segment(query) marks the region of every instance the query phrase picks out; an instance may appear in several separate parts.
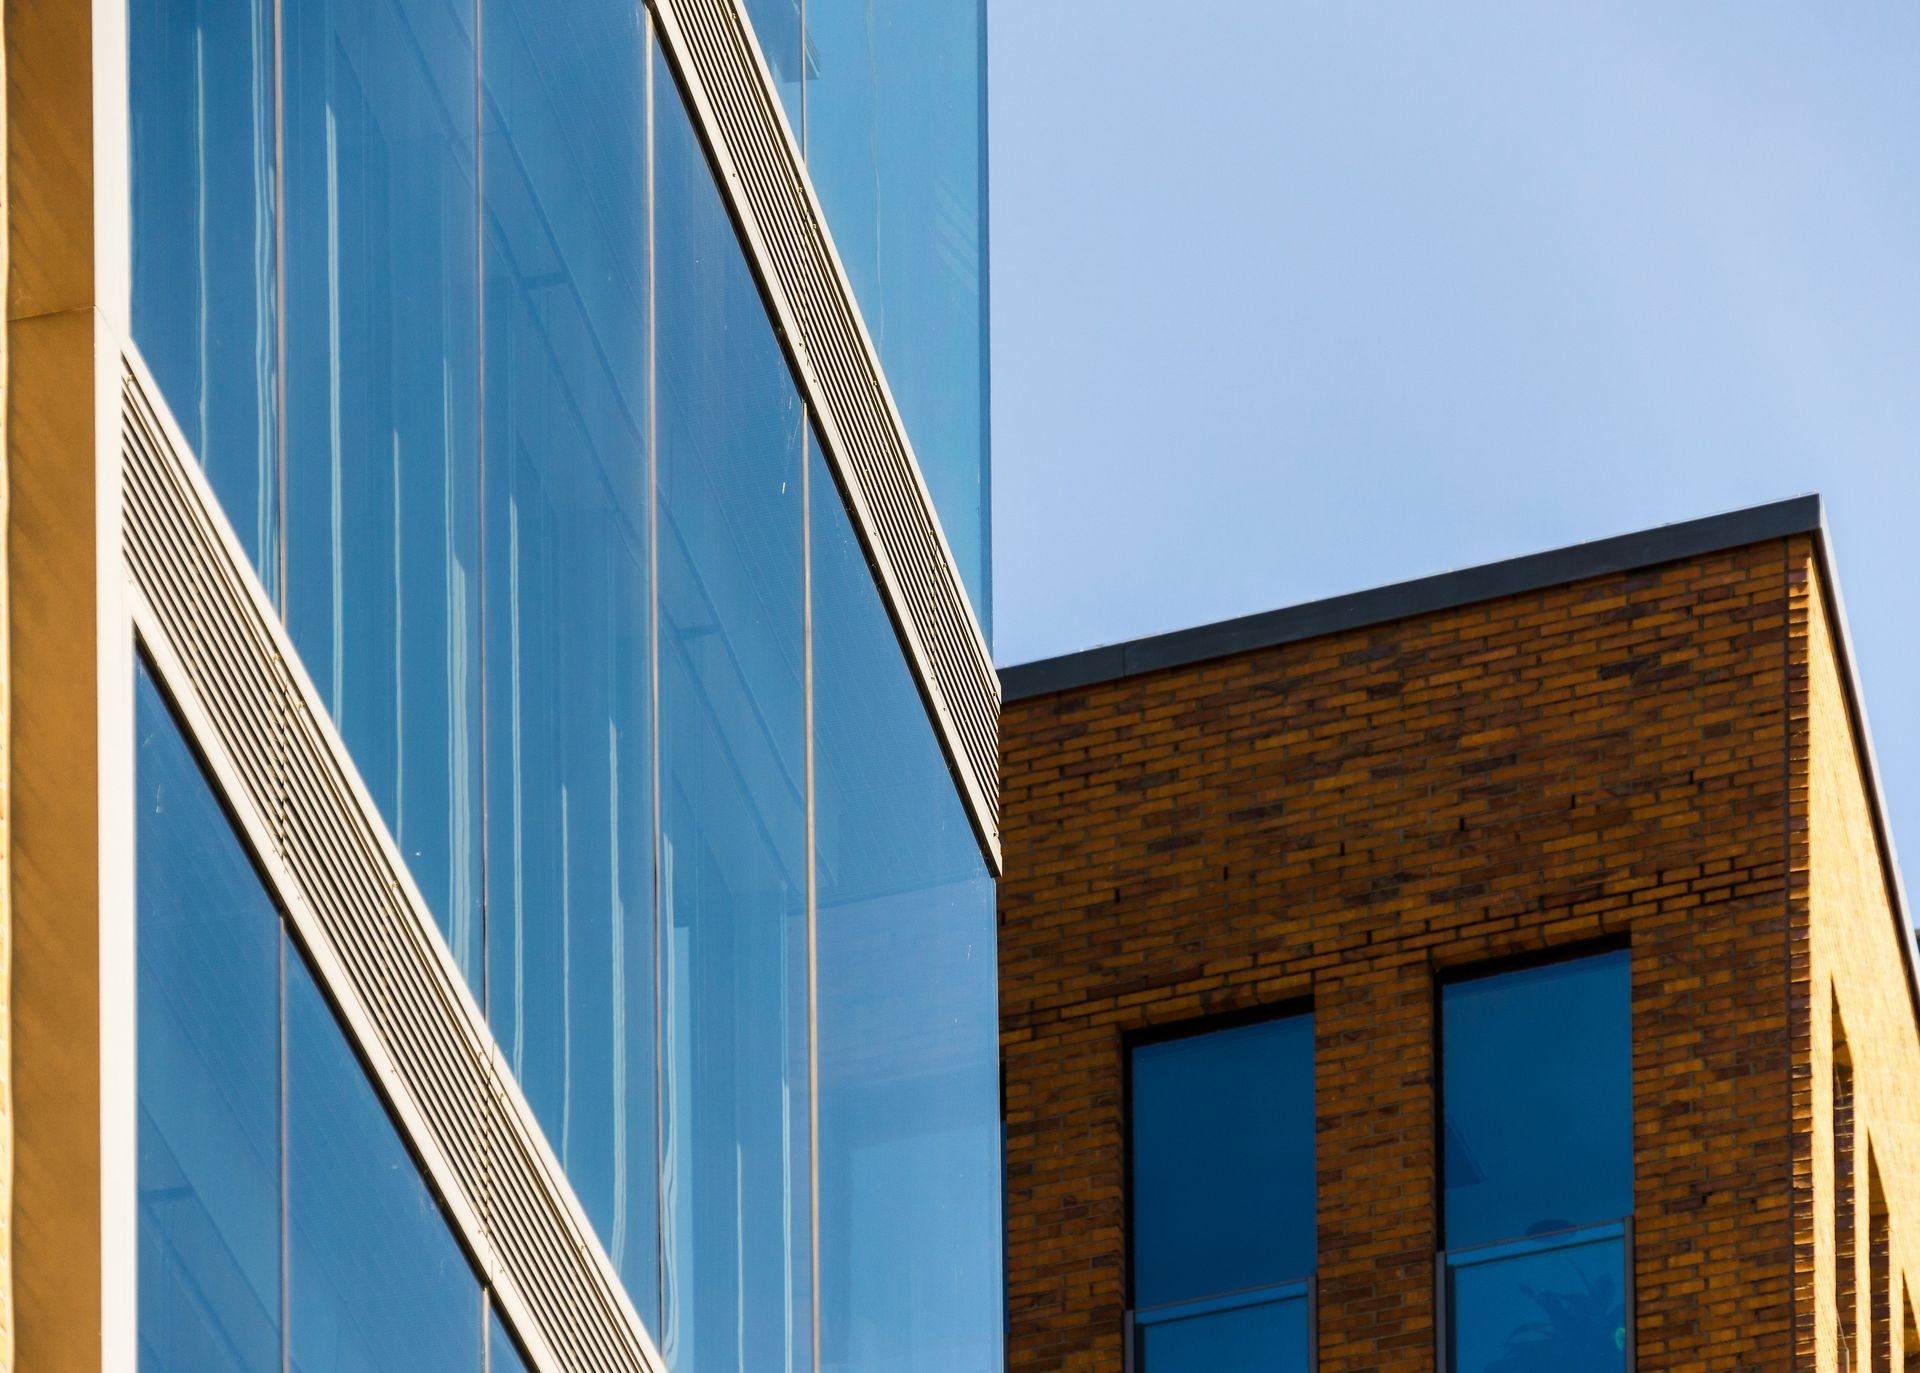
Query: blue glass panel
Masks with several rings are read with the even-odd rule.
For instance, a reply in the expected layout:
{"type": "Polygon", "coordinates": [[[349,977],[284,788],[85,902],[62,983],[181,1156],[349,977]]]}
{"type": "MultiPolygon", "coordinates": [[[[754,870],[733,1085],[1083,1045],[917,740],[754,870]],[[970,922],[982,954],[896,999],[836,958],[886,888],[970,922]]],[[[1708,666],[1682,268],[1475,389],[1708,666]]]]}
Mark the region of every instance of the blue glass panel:
{"type": "Polygon", "coordinates": [[[1001,1367],[1001,1213],[994,887],[828,467],[814,446],[810,459],[814,652],[821,1312],[823,1368],[842,1373],[893,1373],[1001,1367]]]}
{"type": "Polygon", "coordinates": [[[663,1354],[675,1369],[800,1369],[810,1364],[804,772],[802,418],[788,369],[675,86],[662,63],[655,78],[658,400],[660,862],[665,1090],[663,1354]]]}
{"type": "Polygon", "coordinates": [[[158,1373],[264,1369],[278,1366],[280,1344],[279,917],[145,666],[140,666],[136,691],[137,821],[139,1312],[140,1368],[158,1373]]]}
{"type": "Polygon", "coordinates": [[[1259,1287],[1306,1276],[1314,1270],[1316,1253],[1313,1052],[1313,1017],[1302,1015],[1135,1047],[1131,1064],[1131,1163],[1134,1306],[1145,1307],[1259,1287]]]}
{"type": "Polygon", "coordinates": [[[1280,1301],[1214,1310],[1136,1326],[1137,1373],[1308,1373],[1311,1367],[1310,1306],[1304,1294],[1280,1301]]]}
{"type": "Polygon", "coordinates": [[[983,625],[990,625],[991,559],[988,495],[985,73],[983,0],[806,0],[805,13],[809,76],[806,95],[807,161],[836,244],[886,371],[958,566],[983,625]]]}
{"type": "Polygon", "coordinates": [[[1547,1248],[1528,1244],[1500,1246],[1494,1251],[1452,1257],[1447,1328],[1450,1345],[1450,1373],[1625,1373],[1629,1338],[1623,1298],[1624,1242],[1616,1229],[1609,1236],[1547,1248]]]}
{"type": "Polygon", "coordinates": [[[1443,1097],[1445,1109],[1445,1246],[1460,1248],[1621,1218],[1632,1212],[1632,1159],[1629,955],[1623,951],[1447,985],[1442,994],[1443,1097]]]}
{"type": "Polygon", "coordinates": [[[488,1318],[488,1350],[487,1373],[530,1373],[529,1367],[518,1347],[499,1316],[497,1309],[490,1308],[488,1318]]]}
{"type": "Polygon", "coordinates": [[[288,1278],[291,1366],[303,1373],[418,1373],[422,1370],[473,1370],[481,1368],[482,1307],[479,1283],[437,1204],[296,948],[285,948],[288,1278]]]}
{"type": "Polygon", "coordinates": [[[486,400],[488,1011],[505,1054],[640,1313],[656,1327],[658,1276],[655,1105],[651,626],[647,388],[646,38],[641,7],[621,0],[485,0],[486,400]]]}
{"type": "Polygon", "coordinates": [[[284,11],[287,417],[287,616],[296,646],[461,967],[477,982],[480,884],[478,362],[477,204],[474,177],[475,66],[471,12],[433,0],[286,0],[284,11]]]}
{"type": "Polygon", "coordinates": [[[128,9],[132,246],[131,332],[249,558],[271,593],[277,582],[278,484],[276,454],[273,7],[269,0],[131,0],[128,9]]]}

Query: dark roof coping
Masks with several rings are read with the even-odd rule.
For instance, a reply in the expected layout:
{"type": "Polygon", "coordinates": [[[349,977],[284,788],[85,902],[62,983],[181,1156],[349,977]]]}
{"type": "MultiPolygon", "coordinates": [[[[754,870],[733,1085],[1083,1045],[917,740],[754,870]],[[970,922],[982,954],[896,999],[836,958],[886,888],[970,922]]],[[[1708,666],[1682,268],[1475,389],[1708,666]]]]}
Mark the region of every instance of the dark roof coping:
{"type": "Polygon", "coordinates": [[[1157,670],[1187,666],[1232,655],[1598,577],[1647,568],[1792,535],[1817,534],[1823,530],[1822,502],[1817,493],[1311,602],[1006,667],[999,672],[1004,700],[1009,702],[1081,688],[1157,670]]]}
{"type": "Polygon", "coordinates": [[[1856,662],[1820,496],[1813,494],[1422,578],[1341,596],[1007,667],[1000,672],[1004,700],[1011,702],[1080,689],[1149,672],[1192,665],[1228,656],[1608,575],[1640,570],[1791,536],[1813,535],[1841,680],[1916,1021],[1920,1025],[1920,965],[1902,876],[1884,806],[1884,792],[1855,667],[1856,662]]]}

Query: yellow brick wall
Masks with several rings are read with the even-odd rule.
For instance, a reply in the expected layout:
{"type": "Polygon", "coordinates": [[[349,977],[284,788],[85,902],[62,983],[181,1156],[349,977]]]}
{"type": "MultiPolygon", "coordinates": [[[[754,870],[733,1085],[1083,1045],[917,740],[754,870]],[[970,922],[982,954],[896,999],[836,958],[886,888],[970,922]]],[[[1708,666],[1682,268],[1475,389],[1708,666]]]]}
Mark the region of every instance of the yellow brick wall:
{"type": "MultiPolygon", "coordinates": [[[[1861,1299],[1856,1328],[1869,1332],[1867,1161],[1870,1150],[1887,1190],[1896,1292],[1920,1283],[1920,1034],[1862,774],[1828,611],[1809,563],[1803,612],[1807,682],[1805,803],[1811,860],[1806,874],[1811,917],[1805,996],[1796,997],[1807,1066],[1800,1079],[1809,1089],[1797,1122],[1809,1193],[1796,1218],[1801,1290],[1812,1294],[1811,1321],[1802,1321],[1801,1349],[1811,1341],[1820,1371],[1839,1369],[1834,1232],[1832,1007],[1837,1004],[1852,1055],[1855,1107],[1856,1291],[1861,1299]]],[[[1900,1299],[1887,1301],[1894,1329],[1893,1368],[1920,1351],[1900,1349],[1900,1299]]],[[[1850,1367],[1878,1369],[1856,1348],[1850,1367]]]]}
{"type": "Polygon", "coordinates": [[[1632,940],[1638,1365],[1647,1370],[1790,1369],[1795,1335],[1790,973],[1806,906],[1789,720],[1802,720],[1804,549],[1779,541],[1009,704],[1003,723],[1002,1037],[1006,1085],[1010,1370],[1118,1370],[1125,1300],[1122,1078],[1129,1030],[1311,995],[1316,1015],[1321,1370],[1430,1370],[1434,1363],[1434,987],[1443,971],[1507,955],[1623,937],[1632,940]]]}

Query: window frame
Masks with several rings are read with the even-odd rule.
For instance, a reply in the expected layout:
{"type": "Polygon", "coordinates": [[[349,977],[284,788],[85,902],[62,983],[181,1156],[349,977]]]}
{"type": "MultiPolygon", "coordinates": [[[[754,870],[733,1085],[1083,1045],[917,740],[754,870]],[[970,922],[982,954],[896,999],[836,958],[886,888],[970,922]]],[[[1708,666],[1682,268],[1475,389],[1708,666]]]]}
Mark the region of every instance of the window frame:
{"type": "MultiPolygon", "coordinates": [[[[1186,1040],[1316,1014],[1311,993],[1281,1001],[1225,1011],[1190,1019],[1148,1024],[1124,1031],[1121,1038],[1120,1163],[1122,1172],[1123,1316],[1123,1373],[1140,1373],[1139,1332],[1142,1326],[1169,1323],[1179,1319],[1306,1298],[1309,1369],[1318,1369],[1318,1225],[1317,1142],[1314,1187],[1315,1266],[1308,1273],[1270,1284],[1146,1307],[1136,1306],[1134,1127],[1137,1107],[1133,1055],[1138,1048],[1186,1040]]],[[[1312,1065],[1315,1125],[1318,1120],[1317,1027],[1312,1065]]]]}
{"type": "Polygon", "coordinates": [[[1584,1242],[1617,1237],[1622,1241],[1622,1295],[1625,1373],[1637,1373],[1636,1271],[1634,1213],[1540,1235],[1497,1240],[1450,1250],[1445,1246],[1446,1224],[1445,1023],[1444,996],[1448,987],[1618,953],[1628,955],[1629,1051],[1631,1055],[1632,940],[1623,934],[1515,952],[1480,961],[1436,969],[1432,982],[1431,1024],[1433,1204],[1435,1368],[1440,1373],[1453,1373],[1448,1318],[1454,1255],[1477,1254],[1486,1262],[1490,1250],[1506,1250],[1512,1258],[1528,1252],[1545,1253],[1584,1242]]]}

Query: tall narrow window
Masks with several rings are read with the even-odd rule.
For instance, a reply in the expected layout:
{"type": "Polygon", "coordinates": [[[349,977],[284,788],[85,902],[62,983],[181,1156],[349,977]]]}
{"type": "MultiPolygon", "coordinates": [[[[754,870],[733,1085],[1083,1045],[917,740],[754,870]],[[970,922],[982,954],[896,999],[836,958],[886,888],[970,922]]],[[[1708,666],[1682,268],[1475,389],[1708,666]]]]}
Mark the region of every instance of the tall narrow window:
{"type": "Polygon", "coordinates": [[[1892,1286],[1890,1271],[1890,1243],[1888,1210],[1877,1163],[1868,1147],[1869,1202],[1869,1223],[1868,1250],[1870,1285],[1868,1297],[1871,1325],[1871,1368],[1877,1373],[1890,1373],[1893,1367],[1892,1286]]]}
{"type": "Polygon", "coordinates": [[[1841,1368],[1857,1368],[1858,1324],[1853,1078],[1849,1049],[1836,1004],[1833,1009],[1832,1137],[1833,1141],[1833,1249],[1835,1256],[1836,1286],[1835,1291],[1841,1368]]]}
{"type": "Polygon", "coordinates": [[[1920,1322],[1916,1318],[1912,1295],[1902,1279],[1900,1286],[1903,1316],[1901,1327],[1902,1334],[1901,1351],[1896,1364],[1905,1373],[1920,1373],[1920,1322]]]}
{"type": "Polygon", "coordinates": [[[1135,1046],[1130,1054],[1131,1334],[1135,1373],[1294,1373],[1311,1365],[1310,1283],[1316,1255],[1313,1054],[1313,1018],[1305,1014],[1135,1046]]]}
{"type": "Polygon", "coordinates": [[[1446,1367],[1456,1373],[1495,1373],[1538,1366],[1573,1373],[1610,1373],[1630,1366],[1632,1154],[1629,956],[1621,951],[1449,984],[1441,996],[1444,1153],[1442,1286],[1446,1367]]]}

